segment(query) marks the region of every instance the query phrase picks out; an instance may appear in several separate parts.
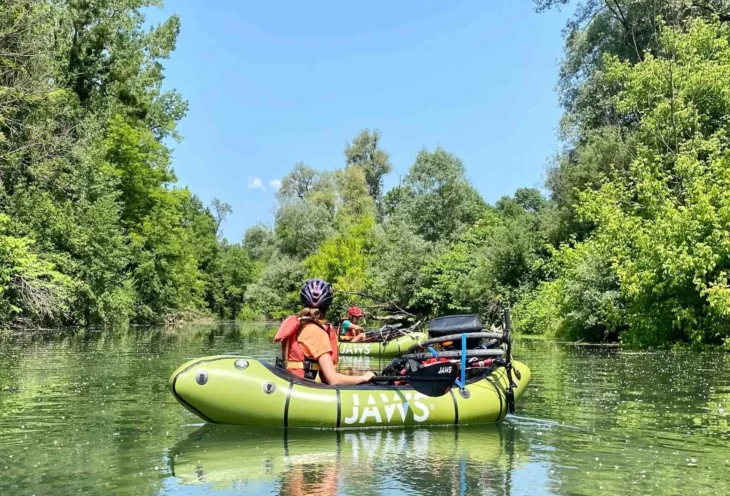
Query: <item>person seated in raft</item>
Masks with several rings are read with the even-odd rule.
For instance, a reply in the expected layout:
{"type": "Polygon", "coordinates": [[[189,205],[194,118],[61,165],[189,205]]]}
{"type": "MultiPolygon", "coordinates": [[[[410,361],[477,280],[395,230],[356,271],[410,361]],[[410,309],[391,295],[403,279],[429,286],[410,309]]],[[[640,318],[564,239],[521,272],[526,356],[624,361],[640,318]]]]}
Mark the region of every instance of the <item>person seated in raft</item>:
{"type": "Polygon", "coordinates": [[[359,307],[353,306],[348,308],[347,317],[342,319],[341,320],[339,328],[340,341],[357,342],[364,341],[367,337],[362,326],[359,325],[360,318],[364,315],[362,311],[359,307]]]}
{"type": "Polygon", "coordinates": [[[307,280],[301,290],[300,297],[303,307],[299,314],[291,316],[282,323],[273,341],[282,343],[282,365],[297,376],[311,380],[316,380],[319,374],[323,383],[334,385],[354,385],[369,382],[375,376],[371,371],[361,375],[351,376],[338,373],[335,368],[338,361],[338,340],[337,333],[333,326],[324,319],[333,299],[333,290],[330,284],[320,279],[307,280]]]}

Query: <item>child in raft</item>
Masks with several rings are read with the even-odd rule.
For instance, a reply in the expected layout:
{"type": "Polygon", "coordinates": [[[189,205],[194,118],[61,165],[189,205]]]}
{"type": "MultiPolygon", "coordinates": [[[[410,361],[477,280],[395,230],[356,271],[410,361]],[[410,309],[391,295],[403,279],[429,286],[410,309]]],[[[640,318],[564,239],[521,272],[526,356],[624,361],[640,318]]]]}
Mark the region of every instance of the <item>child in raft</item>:
{"type": "Polygon", "coordinates": [[[340,323],[339,332],[340,340],[354,343],[364,341],[367,337],[362,326],[359,325],[360,318],[364,316],[362,311],[359,307],[353,306],[347,309],[347,318],[343,318],[340,323]]]}
{"type": "Polygon", "coordinates": [[[335,368],[339,358],[337,330],[324,319],[333,299],[333,290],[330,284],[318,278],[306,281],[300,292],[300,297],[303,307],[299,314],[291,316],[283,322],[273,341],[282,343],[282,365],[295,375],[310,380],[316,380],[319,375],[322,382],[331,385],[355,385],[369,382],[376,375],[371,372],[367,372],[361,375],[349,376],[337,372],[335,368]]]}

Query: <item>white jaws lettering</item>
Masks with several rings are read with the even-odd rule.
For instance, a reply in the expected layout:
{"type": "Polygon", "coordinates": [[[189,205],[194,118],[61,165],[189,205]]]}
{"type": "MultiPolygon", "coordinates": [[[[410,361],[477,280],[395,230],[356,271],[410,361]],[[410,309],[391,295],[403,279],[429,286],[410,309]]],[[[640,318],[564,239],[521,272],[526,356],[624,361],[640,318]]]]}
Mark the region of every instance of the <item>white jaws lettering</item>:
{"type": "Polygon", "coordinates": [[[356,393],[353,397],[353,411],[351,416],[344,418],[345,424],[353,424],[357,421],[359,414],[359,397],[356,393]]]}

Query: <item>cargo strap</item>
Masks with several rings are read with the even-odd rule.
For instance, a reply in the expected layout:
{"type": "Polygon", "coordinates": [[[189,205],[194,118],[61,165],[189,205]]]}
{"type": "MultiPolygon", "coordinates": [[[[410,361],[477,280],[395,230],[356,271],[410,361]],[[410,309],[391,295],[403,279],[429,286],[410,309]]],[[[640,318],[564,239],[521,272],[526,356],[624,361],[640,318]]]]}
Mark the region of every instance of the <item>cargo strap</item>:
{"type": "Polygon", "coordinates": [[[306,371],[320,371],[319,363],[313,363],[309,361],[283,361],[284,367],[290,369],[303,369],[306,371]]]}

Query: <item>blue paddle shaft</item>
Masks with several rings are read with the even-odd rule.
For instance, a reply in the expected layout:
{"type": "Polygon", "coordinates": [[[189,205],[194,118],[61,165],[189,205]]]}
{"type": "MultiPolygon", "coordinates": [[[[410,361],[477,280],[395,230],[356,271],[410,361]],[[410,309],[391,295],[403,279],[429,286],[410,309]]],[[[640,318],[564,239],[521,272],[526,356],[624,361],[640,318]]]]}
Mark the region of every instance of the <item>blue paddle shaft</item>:
{"type": "Polygon", "coordinates": [[[466,358],[466,334],[462,332],[462,345],[461,362],[460,379],[455,382],[461,389],[464,389],[466,385],[465,380],[466,358]]]}
{"type": "Polygon", "coordinates": [[[466,333],[462,333],[462,349],[461,372],[461,388],[465,388],[466,385],[465,380],[466,358],[466,333]]]}

